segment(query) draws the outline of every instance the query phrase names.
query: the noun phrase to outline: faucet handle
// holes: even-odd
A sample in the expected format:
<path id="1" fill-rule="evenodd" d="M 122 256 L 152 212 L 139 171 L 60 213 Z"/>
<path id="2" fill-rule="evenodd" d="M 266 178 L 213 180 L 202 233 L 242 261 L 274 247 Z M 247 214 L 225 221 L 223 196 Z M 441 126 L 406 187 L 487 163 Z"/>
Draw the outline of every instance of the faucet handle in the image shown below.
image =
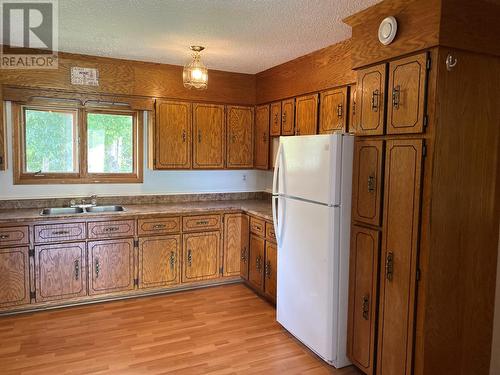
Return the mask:
<path id="1" fill-rule="evenodd" d="M 70 202 L 70 207 L 72 207 L 76 206 L 76 200 L 75 199 L 71 199 Z"/>
<path id="2" fill-rule="evenodd" d="M 91 198 L 91 204 L 95 206 L 96 204 L 97 206 L 97 195 L 93 195 L 89 198 Z"/>

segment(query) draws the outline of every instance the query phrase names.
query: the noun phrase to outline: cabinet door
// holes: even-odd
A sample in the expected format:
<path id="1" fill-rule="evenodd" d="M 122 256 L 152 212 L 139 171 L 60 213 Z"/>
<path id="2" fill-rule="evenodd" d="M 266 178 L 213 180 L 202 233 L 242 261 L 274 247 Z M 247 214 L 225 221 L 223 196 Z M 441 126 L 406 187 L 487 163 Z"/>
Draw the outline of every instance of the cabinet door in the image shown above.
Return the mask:
<path id="1" fill-rule="evenodd" d="M 317 133 L 318 111 L 318 94 L 303 96 L 296 98 L 296 109 L 295 122 L 296 120 L 295 129 L 296 135 L 311 135 Z"/>
<path id="2" fill-rule="evenodd" d="M 240 267 L 245 267 L 248 248 L 248 233 L 249 231 L 248 216 L 243 214 L 226 214 L 224 222 L 224 252 L 223 257 L 224 261 L 223 266 L 223 276 L 238 276 L 240 273 L 245 274 L 245 270 Z"/>
<path id="3" fill-rule="evenodd" d="M 154 165 L 155 169 L 187 169 L 191 168 L 191 113 L 191 103 L 175 101 L 157 100 L 156 105 L 155 146 L 155 161 Z"/>
<path id="4" fill-rule="evenodd" d="M 387 118 L 387 134 L 421 133 L 424 128 L 426 78 L 427 76 L 427 54 L 423 53 L 418 55 L 405 58 L 394 61 L 389 64 L 389 98 Z"/>
<path id="5" fill-rule="evenodd" d="M 386 64 L 383 64 L 368 68 L 358 71 L 357 86 L 356 121 L 357 119 L 356 130 L 356 134 L 363 135 L 380 135 L 384 133 L 385 88 Z"/>
<path id="6" fill-rule="evenodd" d="M 346 131 L 347 107 L 347 87 L 343 87 L 323 92 L 320 93 L 320 121 L 319 132 L 320 134 L 331 133 L 335 131 Z"/>
<path id="7" fill-rule="evenodd" d="M 224 168 L 225 140 L 224 111 L 224 105 L 197 104 L 193 104 L 193 136 L 194 140 L 193 145 L 193 168 L 202 169 L 207 169 Z"/>
<path id="8" fill-rule="evenodd" d="M 362 140 L 355 142 L 353 172 L 352 209 L 353 220 L 377 226 L 380 225 L 380 210 L 382 191 L 382 174 L 383 152 L 383 140 Z"/>
<path id="9" fill-rule="evenodd" d="M 281 134 L 282 111 L 281 106 L 281 102 L 273 102 L 275 103 L 271 103 L 271 116 L 270 135 L 273 136 L 280 136 Z"/>
<path id="10" fill-rule="evenodd" d="M 228 168 L 251 168 L 253 165 L 253 131 L 254 111 L 252 107 L 227 106 L 227 116 L 226 120 L 227 126 L 227 161 L 226 163 Z"/>
<path id="11" fill-rule="evenodd" d="M 196 233 L 185 234 L 183 237 L 183 270 L 182 281 L 186 282 L 219 278 L 219 264 L 220 234 L 219 230 L 214 232 Z"/>
<path id="12" fill-rule="evenodd" d="M 266 241 L 265 246 L 265 251 L 264 288 L 264 292 L 268 297 L 274 301 L 276 301 L 277 281 L 277 245 L 271 242 Z"/>
<path id="13" fill-rule="evenodd" d="M 385 189 L 382 246 L 383 275 L 380 284 L 380 309 L 377 370 L 380 374 L 389 375 L 411 374 L 413 343 L 416 279 L 418 231 L 419 225 L 422 148 L 423 140 L 389 140 L 386 145 Z"/>
<path id="14" fill-rule="evenodd" d="M 171 235 L 169 236 L 163 236 L 144 238 L 139 239 L 139 288 L 160 288 L 179 283 L 179 259 L 181 244 L 181 240 L 180 235 Z"/>
<path id="15" fill-rule="evenodd" d="M 356 113 L 357 109 L 356 96 L 357 92 L 356 85 L 351 85 L 349 88 L 349 114 L 348 127 L 349 132 L 356 134 L 357 129 L 356 128 Z"/>
<path id="16" fill-rule="evenodd" d="M 264 277 L 264 264 L 265 240 L 259 237 L 254 234 L 250 234 L 250 244 L 249 267 L 249 282 L 256 288 L 263 291 Z"/>
<path id="17" fill-rule="evenodd" d="M 50 245 L 35 246 L 35 258 L 36 298 L 37 302 L 60 300 L 83 296 L 87 295 L 86 248 L 84 242 L 79 243 L 57 244 Z"/>
<path id="18" fill-rule="evenodd" d="M 133 250 L 134 248 L 133 239 L 123 239 L 119 240 L 110 240 L 89 242 L 88 245 L 90 274 L 89 287 L 89 295 L 95 295 L 125 291 L 134 289 L 134 257 Z"/>
<path id="19" fill-rule="evenodd" d="M 10 248 L 0 249 L 0 308 L 7 307 L 16 306 L 30 303 L 29 261 L 28 251 L 28 247 L 16 247 Z"/>
<path id="20" fill-rule="evenodd" d="M 348 355 L 352 362 L 367 374 L 373 374 L 374 366 L 374 358 L 378 280 L 379 242 L 379 231 L 353 225 L 351 235 L 349 300 L 348 333 Z"/>
<path id="21" fill-rule="evenodd" d="M 255 146 L 254 163 L 254 167 L 258 169 L 263 169 L 267 170 L 269 165 L 269 105 L 265 105 L 261 106 L 257 106 L 256 109 L 255 134 Z"/>
<path id="22" fill-rule="evenodd" d="M 281 135 L 295 135 L 295 99 L 293 98 L 282 101 L 282 116 L 281 131 Z"/>

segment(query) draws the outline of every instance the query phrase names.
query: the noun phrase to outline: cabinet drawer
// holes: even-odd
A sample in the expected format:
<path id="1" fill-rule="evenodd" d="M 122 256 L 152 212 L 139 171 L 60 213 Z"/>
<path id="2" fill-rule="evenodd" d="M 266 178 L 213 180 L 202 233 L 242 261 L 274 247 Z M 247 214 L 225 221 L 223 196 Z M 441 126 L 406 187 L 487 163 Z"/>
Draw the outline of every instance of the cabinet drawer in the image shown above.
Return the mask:
<path id="1" fill-rule="evenodd" d="M 266 238 L 266 239 L 271 241 L 276 242 L 276 237 L 273 223 L 266 222 L 265 224 Z"/>
<path id="2" fill-rule="evenodd" d="M 28 226 L 17 226 L 19 227 L 14 227 L 0 228 L 0 246 L 23 245 L 29 243 Z"/>
<path id="3" fill-rule="evenodd" d="M 151 235 L 163 234 L 178 233 L 180 230 L 180 217 L 170 217 L 166 218 L 146 219 L 138 219 L 138 235 L 144 235 L 153 234 Z"/>
<path id="4" fill-rule="evenodd" d="M 265 236 L 265 221 L 257 218 L 251 217 L 250 220 L 250 230 L 253 234 L 254 233 L 263 237 Z"/>
<path id="5" fill-rule="evenodd" d="M 80 240 L 84 240 L 86 237 L 85 223 L 60 223 L 62 224 L 39 225 L 35 225 L 35 243 L 45 243 L 67 241 Z"/>
<path id="6" fill-rule="evenodd" d="M 88 223 L 89 239 L 102 238 L 125 237 L 129 236 L 133 236 L 135 231 L 135 220 L 123 220 L 121 221 L 99 222 L 94 222 Z"/>
<path id="7" fill-rule="evenodd" d="M 209 230 L 215 230 L 220 229 L 221 225 L 220 215 L 203 215 L 199 216 L 193 216 L 183 217 L 183 231 L 187 231 Z"/>

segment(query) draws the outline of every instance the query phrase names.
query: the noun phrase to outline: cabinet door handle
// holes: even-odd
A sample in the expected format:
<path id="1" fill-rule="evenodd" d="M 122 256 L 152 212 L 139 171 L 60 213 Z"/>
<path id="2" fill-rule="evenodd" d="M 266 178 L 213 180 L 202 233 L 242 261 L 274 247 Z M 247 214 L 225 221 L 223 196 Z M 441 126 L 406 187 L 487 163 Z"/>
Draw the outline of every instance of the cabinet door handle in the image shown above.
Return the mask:
<path id="1" fill-rule="evenodd" d="M 374 175 L 369 175 L 368 178 L 368 182 L 367 184 L 368 188 L 368 192 L 371 193 L 375 192 L 376 188 L 376 179 Z"/>
<path id="2" fill-rule="evenodd" d="M 207 220 L 200 220 L 202 221 L 197 221 L 196 224 L 199 225 L 208 225 L 209 223 L 209 221 Z"/>
<path id="3" fill-rule="evenodd" d="M 246 253 L 247 255 L 246 245 L 241 251 L 241 260 L 246 263 L 247 257 Z"/>
<path id="4" fill-rule="evenodd" d="M 343 116 L 343 106 L 342 104 L 338 104 L 337 109 L 337 116 L 340 118 L 344 117 Z"/>
<path id="5" fill-rule="evenodd" d="M 372 111 L 377 112 L 379 107 L 379 90 L 377 89 L 372 92 L 371 105 L 371 107 Z"/>
<path id="6" fill-rule="evenodd" d="M 187 258 L 188 266 L 191 267 L 192 265 L 192 253 L 191 249 L 188 249 L 187 254 Z"/>
<path id="7" fill-rule="evenodd" d="M 4 234 L 0 235 L 0 240 L 2 240 L 10 238 L 10 234 Z"/>
<path id="8" fill-rule="evenodd" d="M 386 271 L 386 278 L 388 281 L 392 281 L 393 280 L 394 264 L 394 256 L 393 252 L 388 252 L 386 256 L 386 263 L 385 267 Z"/>
<path id="9" fill-rule="evenodd" d="M 113 226 L 115 227 L 107 227 L 102 230 L 105 232 L 115 232 L 119 230 L 119 227 Z"/>
<path id="10" fill-rule="evenodd" d="M 355 116 L 356 112 L 356 102 L 354 99 L 352 102 L 352 115 Z"/>
<path id="11" fill-rule="evenodd" d="M 279 118 L 279 114 L 277 113 L 275 113 L 274 123 L 277 125 L 278 125 Z"/>
<path id="12" fill-rule="evenodd" d="M 174 252 L 172 251 L 171 250 L 169 261 L 171 271 L 172 270 L 174 270 L 175 265 L 176 261 L 176 257 Z"/>
<path id="13" fill-rule="evenodd" d="M 151 227 L 155 230 L 162 229 L 166 228 L 166 224 L 156 224 Z"/>
<path id="14" fill-rule="evenodd" d="M 393 108 L 397 110 L 399 109 L 400 99 L 400 85 L 398 85 L 394 87 L 392 93 L 392 100 Z"/>
<path id="15" fill-rule="evenodd" d="M 260 255 L 256 257 L 256 270 L 259 272 L 257 273 L 261 273 L 262 264 L 261 263 L 261 259 Z"/>
<path id="16" fill-rule="evenodd" d="M 79 279 L 80 272 L 79 261 L 77 258 L 74 262 L 74 270 L 75 280 L 78 281 Z"/>
<path id="17" fill-rule="evenodd" d="M 268 261 L 265 266 L 265 274 L 268 279 L 272 278 L 271 277 L 272 270 L 271 269 L 271 265 L 270 261 Z"/>
<path id="18" fill-rule="evenodd" d="M 201 143 L 202 141 L 202 135 L 201 130 L 198 130 L 198 143 Z"/>
<path id="19" fill-rule="evenodd" d="M 370 296 L 366 295 L 362 297 L 362 315 L 365 320 L 369 320 L 369 310 L 370 306 L 369 301 L 369 297 Z"/>
<path id="20" fill-rule="evenodd" d="M 61 230 L 57 231 L 52 231 L 52 235 L 68 235 L 71 233 L 67 230 Z"/>
<path id="21" fill-rule="evenodd" d="M 236 136 L 233 134 L 231 134 L 231 141 L 232 143 L 236 143 Z"/>
<path id="22" fill-rule="evenodd" d="M 183 130 L 182 133 L 182 142 L 184 142 L 185 144 L 186 140 L 186 136 L 187 138 L 186 134 L 186 130 Z"/>
<path id="23" fill-rule="evenodd" d="M 286 112 L 283 112 L 282 117 L 282 123 L 286 123 L 286 121 L 287 115 L 286 117 Z"/>
<path id="24" fill-rule="evenodd" d="M 97 257 L 95 260 L 95 270 L 96 280 L 99 277 L 100 269 L 99 259 Z"/>

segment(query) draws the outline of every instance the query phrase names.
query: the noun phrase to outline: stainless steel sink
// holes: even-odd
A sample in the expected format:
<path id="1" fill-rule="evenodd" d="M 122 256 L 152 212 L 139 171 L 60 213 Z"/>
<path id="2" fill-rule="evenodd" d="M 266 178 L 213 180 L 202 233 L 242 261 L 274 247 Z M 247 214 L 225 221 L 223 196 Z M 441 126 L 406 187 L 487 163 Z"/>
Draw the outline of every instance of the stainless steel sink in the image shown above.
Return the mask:
<path id="1" fill-rule="evenodd" d="M 108 206 L 97 206 L 87 207 L 85 210 L 90 213 L 103 212 L 120 212 L 125 211 L 123 206 L 115 205 L 112 205 Z"/>
<path id="2" fill-rule="evenodd" d="M 79 207 L 59 207 L 55 208 L 44 208 L 41 212 L 40 214 L 44 216 L 57 215 L 58 215 L 79 214 L 84 213 L 84 209 Z"/>

